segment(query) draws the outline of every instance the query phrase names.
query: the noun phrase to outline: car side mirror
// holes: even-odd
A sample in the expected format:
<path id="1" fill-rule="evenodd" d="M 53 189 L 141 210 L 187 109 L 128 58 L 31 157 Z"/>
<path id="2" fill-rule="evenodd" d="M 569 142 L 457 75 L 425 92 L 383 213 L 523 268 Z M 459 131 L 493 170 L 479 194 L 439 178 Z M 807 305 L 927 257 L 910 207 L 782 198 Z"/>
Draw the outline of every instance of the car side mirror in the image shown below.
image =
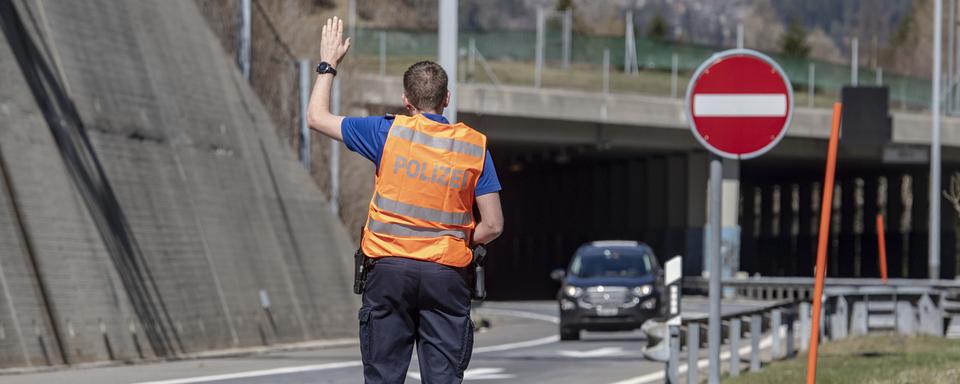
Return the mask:
<path id="1" fill-rule="evenodd" d="M 556 281 L 561 281 L 565 278 L 566 274 L 565 270 L 561 268 L 557 268 L 559 269 L 554 269 L 550 274 L 551 279 L 555 280 Z"/>

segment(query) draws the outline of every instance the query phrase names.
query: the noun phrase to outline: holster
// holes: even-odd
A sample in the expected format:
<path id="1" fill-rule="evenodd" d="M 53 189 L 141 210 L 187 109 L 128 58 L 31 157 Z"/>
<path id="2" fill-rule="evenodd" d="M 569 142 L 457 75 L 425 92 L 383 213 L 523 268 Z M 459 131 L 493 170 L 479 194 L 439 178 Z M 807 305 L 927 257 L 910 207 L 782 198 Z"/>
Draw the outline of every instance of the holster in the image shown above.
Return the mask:
<path id="1" fill-rule="evenodd" d="M 354 255 L 355 263 L 354 283 L 353 290 L 355 294 L 361 295 L 365 290 L 368 272 L 374 260 L 364 254 L 362 250 L 358 248 Z"/>
<path id="2" fill-rule="evenodd" d="M 473 269 L 473 283 L 472 298 L 475 300 L 481 301 L 485 299 L 487 294 L 485 288 L 485 274 L 483 265 L 486 255 L 486 249 L 482 245 L 478 245 L 473 250 L 473 259 L 472 263 Z"/>

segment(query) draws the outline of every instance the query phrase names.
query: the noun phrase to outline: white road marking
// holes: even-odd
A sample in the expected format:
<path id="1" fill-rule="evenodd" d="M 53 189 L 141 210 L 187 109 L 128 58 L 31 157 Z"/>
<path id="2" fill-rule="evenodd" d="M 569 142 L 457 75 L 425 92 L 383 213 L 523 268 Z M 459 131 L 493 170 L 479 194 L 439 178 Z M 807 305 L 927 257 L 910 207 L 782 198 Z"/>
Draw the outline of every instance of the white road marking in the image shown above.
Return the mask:
<path id="1" fill-rule="evenodd" d="M 606 347 L 587 351 L 567 350 L 563 350 L 556 352 L 562 356 L 577 358 L 592 358 L 608 356 L 617 356 L 626 354 L 622 347 Z"/>
<path id="2" fill-rule="evenodd" d="M 552 335 L 545 337 L 526 341 L 474 348 L 473 353 L 485 353 L 532 347 L 559 342 L 559 335 Z M 555 316 L 523 311 L 483 307 L 476 310 L 480 312 L 494 315 L 498 315 L 525 318 L 559 324 L 559 318 Z"/>
<path id="3" fill-rule="evenodd" d="M 609 384 L 646 384 L 665 380 L 665 371 L 660 371 L 615 382 Z M 759 347 L 764 350 L 772 345 L 772 336 L 767 336 L 761 340 Z M 697 369 L 705 368 L 709 366 L 709 358 L 704 358 L 697 361 Z M 738 349 L 738 355 L 742 356 L 750 353 L 751 346 L 747 345 Z M 731 355 L 731 351 L 723 351 L 720 355 L 720 359 L 726 364 Z M 678 373 L 682 374 L 688 371 L 689 367 L 688 364 L 681 364 L 678 368 Z M 781 336 L 785 335 L 785 330 L 781 328 Z"/>
<path id="4" fill-rule="evenodd" d="M 503 373 L 506 370 L 503 368 L 478 368 L 474 369 L 469 369 L 464 372 L 464 380 L 485 380 L 508 379 L 514 378 L 516 375 Z"/>
<path id="5" fill-rule="evenodd" d="M 306 372 L 363 366 L 361 361 L 346 361 L 341 362 L 313 365 L 299 366 L 261 370 L 243 372 L 227 374 L 213 375 L 178 379 L 144 382 L 134 383 L 137 384 L 185 384 L 237 379 Z"/>
<path id="6" fill-rule="evenodd" d="M 358 360 L 321 364 L 289 367 L 250 371 L 226 374 L 202 376 L 167 380 L 140 382 L 133 384 L 185 384 L 258 377 L 315 371 L 319 371 L 362 366 L 362 362 Z M 559 341 L 559 336 L 553 335 L 546 337 L 526 341 L 474 348 L 473 353 L 483 353 L 532 347 L 552 343 Z M 522 311 L 486 308 L 478 308 L 479 311 L 494 314 L 539 320 L 554 323 L 559 323 L 559 319 L 555 316 L 546 315 Z M 479 371 L 486 374 L 487 379 L 496 375 L 504 375 L 511 376 L 503 378 L 511 378 L 515 376 L 497 372 Z M 408 376 L 419 380 L 419 374 L 411 371 Z M 464 375 L 471 371 L 467 370 Z"/>
<path id="7" fill-rule="evenodd" d="M 478 368 L 474 369 L 467 369 L 464 373 L 464 381 L 473 380 L 498 380 L 511 379 L 516 377 L 516 375 L 504 373 L 505 369 L 503 368 Z M 408 372 L 407 377 L 419 381 L 421 380 L 421 375 L 417 372 Z"/>
<path id="8" fill-rule="evenodd" d="M 493 315 L 502 315 L 543 321 L 555 324 L 559 324 L 559 318 L 556 316 L 516 310 L 481 307 L 476 309 L 479 312 L 487 313 Z"/>
<path id="9" fill-rule="evenodd" d="M 781 117 L 786 115 L 787 109 L 787 99 L 785 94 L 695 94 L 693 100 L 693 116 L 698 117 Z"/>
<path id="10" fill-rule="evenodd" d="M 483 347 L 476 347 L 473 349 L 473 353 L 485 353 L 509 350 L 532 347 L 558 342 L 560 340 L 558 334 L 537 339 L 527 341 L 503 344 Z"/>

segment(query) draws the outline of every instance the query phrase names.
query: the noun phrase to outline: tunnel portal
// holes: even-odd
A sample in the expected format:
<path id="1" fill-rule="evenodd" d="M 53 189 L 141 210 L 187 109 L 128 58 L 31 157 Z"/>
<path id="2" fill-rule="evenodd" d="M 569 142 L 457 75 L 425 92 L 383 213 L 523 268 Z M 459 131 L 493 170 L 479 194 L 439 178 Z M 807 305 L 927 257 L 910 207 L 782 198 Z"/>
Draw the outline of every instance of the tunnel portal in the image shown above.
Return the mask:
<path id="1" fill-rule="evenodd" d="M 548 277 L 553 269 L 565 267 L 578 246 L 590 241 L 616 239 L 641 241 L 651 246 L 661 262 L 674 255 L 684 255 L 684 275 L 702 275 L 708 156 L 704 151 L 660 151 L 597 145 L 565 146 L 491 142 L 491 146 L 503 188 L 502 195 L 506 224 L 504 235 L 489 247 L 488 284 L 491 299 L 546 299 L 554 297 L 559 285 Z M 926 164 L 886 164 L 841 150 L 828 251 L 828 277 L 879 277 L 876 214 L 881 213 L 885 221 L 889 275 L 893 278 L 927 278 L 927 238 L 928 174 Z M 800 160 L 786 153 L 799 144 L 789 142 L 781 152 L 735 165 L 739 182 L 738 217 L 740 228 L 740 248 L 739 271 L 761 276 L 812 276 L 816 246 L 824 160 L 814 155 Z M 960 268 L 956 259 L 955 211 L 947 202 L 941 210 L 942 232 L 941 278 L 955 278 Z M 944 181 L 960 169 L 957 164 L 944 162 Z M 822 143 L 810 143 L 812 154 L 825 153 Z"/>

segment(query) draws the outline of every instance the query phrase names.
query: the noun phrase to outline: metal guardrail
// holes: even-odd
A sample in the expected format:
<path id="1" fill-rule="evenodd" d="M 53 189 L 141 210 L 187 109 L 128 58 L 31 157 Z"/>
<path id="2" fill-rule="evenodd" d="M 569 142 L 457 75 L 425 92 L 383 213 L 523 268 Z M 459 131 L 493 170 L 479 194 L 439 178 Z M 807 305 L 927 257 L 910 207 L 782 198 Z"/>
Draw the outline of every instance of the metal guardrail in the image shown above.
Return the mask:
<path id="1" fill-rule="evenodd" d="M 726 288 L 732 288 L 738 297 L 762 300 L 810 300 L 814 283 L 813 277 L 751 277 L 743 279 L 722 279 L 722 285 Z M 911 292 L 915 289 L 937 290 L 952 293 L 960 294 L 960 280 L 895 279 L 888 279 L 885 285 L 881 279 L 863 278 L 826 278 L 826 293 L 844 289 L 864 289 L 868 287 L 888 287 L 897 291 Z M 683 282 L 684 290 L 707 292 L 707 279 L 699 277 L 685 277 Z"/>
<path id="2" fill-rule="evenodd" d="M 780 301 L 758 308 L 753 308 L 722 315 L 721 337 L 724 346 L 728 347 L 725 360 L 726 369 L 731 376 L 736 376 L 744 369 L 755 372 L 760 370 L 763 363 L 791 357 L 797 354 L 796 342 L 797 338 L 796 321 L 801 303 L 796 301 Z M 672 337 L 679 338 L 677 343 L 662 342 L 668 337 L 666 328 L 647 329 L 648 338 L 658 345 L 647 350 L 644 355 L 651 360 L 668 362 L 666 376 L 671 383 L 676 382 L 682 370 L 686 370 L 687 382 L 699 382 L 700 374 L 700 349 L 706 345 L 707 316 L 684 318 Z M 677 362 L 682 351 L 686 351 L 687 363 L 682 368 Z M 770 354 L 764 358 L 760 350 L 770 347 Z M 744 338 L 749 342 L 749 346 L 743 345 Z"/>
<path id="3" fill-rule="evenodd" d="M 879 279 L 827 278 L 821 317 L 820 337 L 822 341 L 843 339 L 848 337 L 865 335 L 871 332 L 895 332 L 906 335 L 925 334 L 960 338 L 960 281 L 940 280 L 890 279 L 885 284 Z M 770 353 L 766 355 L 767 362 L 789 358 L 808 348 L 812 314 L 810 299 L 814 278 L 800 277 L 762 277 L 742 279 L 725 279 L 722 283 L 725 288 L 732 288 L 738 297 L 776 301 L 765 306 L 722 315 L 722 341 L 727 348 L 725 368 L 731 376 L 739 376 L 745 362 L 750 372 L 760 371 L 763 363 L 761 348 L 769 345 Z M 680 342 L 662 342 L 657 346 L 644 353 L 649 359 L 668 362 L 666 376 L 669 382 L 677 382 L 681 370 L 686 369 L 689 382 L 699 382 L 699 349 L 704 345 L 707 316 L 682 318 L 681 326 L 673 330 L 673 334 Z M 696 277 L 683 279 L 684 289 L 706 292 L 707 280 Z M 668 339 L 670 331 L 664 327 L 659 333 L 646 330 L 655 342 Z M 677 363 L 682 345 L 686 347 L 687 363 L 682 369 Z M 749 337 L 749 347 L 741 347 L 743 337 Z"/>
<path id="4" fill-rule="evenodd" d="M 820 328 L 835 338 L 842 338 L 849 334 L 863 334 L 876 330 L 894 330 L 903 334 L 925 333 L 960 339 L 960 280 L 896 279 L 883 280 L 870 278 L 827 278 L 824 294 L 826 319 L 831 319 Z M 813 285 L 813 277 L 752 277 L 743 279 L 724 279 L 722 285 L 727 289 L 731 289 L 739 297 L 762 300 L 811 300 Z M 699 277 L 685 277 L 683 286 L 689 290 L 706 292 L 707 281 Z"/>
<path id="5" fill-rule="evenodd" d="M 798 307 L 799 303 L 795 301 L 782 301 L 760 308 L 745 310 L 721 316 L 722 341 L 729 347 L 729 354 L 727 370 L 731 376 L 738 376 L 742 368 L 742 364 L 746 362 L 750 372 L 760 371 L 762 365 L 761 353 L 764 330 L 767 330 L 770 342 L 770 353 L 768 362 L 792 357 L 797 354 L 795 321 L 799 312 Z M 694 318 L 684 322 L 686 326 L 686 339 L 681 341 L 687 347 L 688 361 L 688 382 L 699 382 L 698 369 L 690 369 L 696 366 L 699 353 L 699 342 L 703 339 L 700 334 L 706 328 L 698 325 L 707 323 L 708 318 Z M 745 361 L 742 357 L 741 339 L 749 335 L 749 358 Z"/>

